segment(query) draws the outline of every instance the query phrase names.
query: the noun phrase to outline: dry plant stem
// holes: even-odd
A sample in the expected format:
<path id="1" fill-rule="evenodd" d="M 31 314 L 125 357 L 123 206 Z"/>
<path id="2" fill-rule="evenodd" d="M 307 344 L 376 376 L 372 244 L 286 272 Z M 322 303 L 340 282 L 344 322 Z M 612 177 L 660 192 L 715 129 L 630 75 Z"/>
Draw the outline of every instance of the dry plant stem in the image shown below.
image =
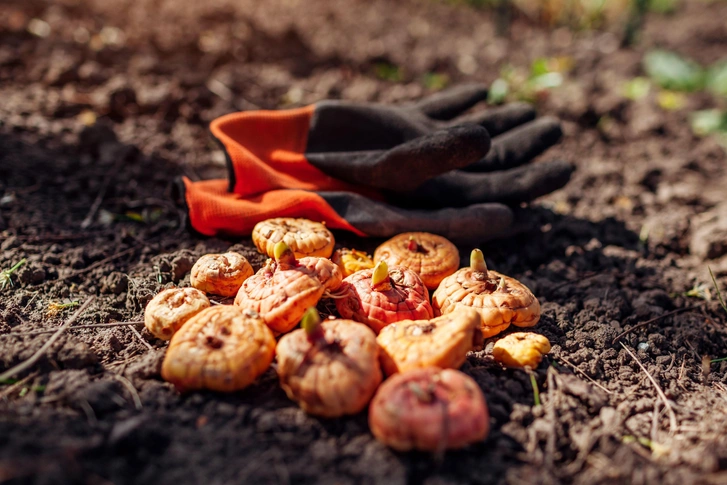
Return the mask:
<path id="1" fill-rule="evenodd" d="M 664 318 L 686 311 L 696 309 L 703 305 L 703 304 L 677 309 L 662 315 L 641 323 L 623 332 L 614 338 L 612 344 L 616 344 L 626 335 L 638 329 L 649 325 Z"/>
<path id="2" fill-rule="evenodd" d="M 670 434 L 674 433 L 678 425 L 676 415 L 670 402 L 659 385 L 633 352 L 625 345 L 621 343 L 622 346 L 636 362 L 652 383 L 665 406 L 669 415 L 670 421 Z"/>
<path id="3" fill-rule="evenodd" d="M 97 268 L 98 267 L 115 260 L 132 252 L 138 249 L 139 246 L 137 245 L 117 253 L 109 257 L 94 263 L 86 267 L 70 273 L 62 277 L 60 277 L 54 280 L 48 280 L 40 285 L 38 286 L 44 286 L 64 281 Z"/>
<path id="4" fill-rule="evenodd" d="M 153 346 L 146 341 L 134 326 L 130 326 L 131 331 L 135 334 L 140 341 L 150 350 L 153 350 Z"/>
<path id="5" fill-rule="evenodd" d="M 131 382 L 125 377 L 121 375 L 117 374 L 112 374 L 114 378 L 120 381 L 127 389 L 130 393 L 135 406 L 135 410 L 142 410 L 142 403 L 138 392 Z"/>
<path id="6" fill-rule="evenodd" d="M 95 217 L 106 193 L 111 180 L 114 178 L 119 169 L 124 163 L 126 157 L 119 157 L 117 161 L 114 165 L 111 170 L 108 171 L 102 183 L 102 185 L 95 199 L 90 208 L 88 213 L 82 222 L 80 226 L 82 229 L 86 229 L 92 224 Z"/>
<path id="7" fill-rule="evenodd" d="M 101 328 L 106 327 L 129 326 L 143 325 L 144 321 L 131 321 L 127 322 L 117 322 L 98 324 L 79 325 L 71 327 L 69 330 L 88 328 Z M 10 337 L 15 336 L 19 337 L 24 336 L 33 336 L 57 332 L 56 328 L 51 330 L 44 330 L 29 332 L 12 332 L 4 334 L 0 334 L 0 338 L 5 337 Z"/>
<path id="8" fill-rule="evenodd" d="M 589 376 L 587 374 L 572 363 L 562 356 L 557 359 L 562 361 L 568 365 L 574 370 L 578 372 L 582 375 L 593 384 L 605 392 L 609 394 L 613 394 L 613 391 L 611 391 L 599 383 Z"/>
<path id="9" fill-rule="evenodd" d="M 68 234 L 47 235 L 33 236 L 16 236 L 16 240 L 20 242 L 32 243 L 47 242 L 59 242 L 77 240 L 85 239 L 93 237 L 110 235 L 114 234 L 114 230 L 103 230 L 105 231 L 88 232 Z"/>
<path id="10" fill-rule="evenodd" d="M 8 379 L 32 367 L 42 356 L 60 337 L 78 318 L 90 305 L 95 300 L 95 296 L 90 296 L 84 303 L 64 324 L 60 326 L 47 342 L 27 360 L 13 367 L 0 375 L 0 380 Z"/>
<path id="11" fill-rule="evenodd" d="M 32 373 L 24 378 L 2 390 L 0 393 L 0 399 L 4 399 L 11 394 L 17 390 L 23 387 L 27 382 L 36 377 L 40 373 L 37 371 Z"/>
<path id="12" fill-rule="evenodd" d="M 718 300 L 721 306 L 724 310 L 726 313 L 727 311 L 727 305 L 724 300 L 714 274 L 710 267 L 708 267 L 709 272 L 713 282 L 718 298 Z"/>
<path id="13" fill-rule="evenodd" d="M 658 425 L 659 419 L 661 415 L 661 405 L 660 401 L 655 401 L 654 408 L 652 414 L 652 421 L 650 435 L 650 440 L 653 442 L 657 442 Z"/>
<path id="14" fill-rule="evenodd" d="M 547 390 L 546 412 L 551 424 L 551 429 L 548 435 L 546 443 L 545 463 L 548 470 L 553 470 L 553 466 L 556 447 L 556 441 L 557 437 L 556 428 L 556 404 L 555 402 L 557 389 L 555 383 L 555 376 L 557 372 L 553 367 L 549 367 L 546 380 Z"/>
<path id="15" fill-rule="evenodd" d="M 593 272 L 595 273 L 590 273 L 583 276 L 574 280 L 569 280 L 558 284 L 552 287 L 548 291 L 549 295 L 552 295 L 554 291 L 555 291 L 566 286 L 584 281 L 600 275 L 605 272 Z"/>

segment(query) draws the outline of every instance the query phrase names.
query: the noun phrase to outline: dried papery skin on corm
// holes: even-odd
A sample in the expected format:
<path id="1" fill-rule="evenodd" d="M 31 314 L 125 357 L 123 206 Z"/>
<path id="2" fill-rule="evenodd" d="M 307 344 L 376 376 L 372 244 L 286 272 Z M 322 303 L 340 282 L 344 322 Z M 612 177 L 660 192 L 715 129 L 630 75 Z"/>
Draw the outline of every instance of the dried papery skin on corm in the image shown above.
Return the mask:
<path id="1" fill-rule="evenodd" d="M 488 269 L 484 265 L 484 272 L 475 267 L 474 258 L 471 267 L 462 268 L 452 275 L 444 279 L 432 296 L 432 304 L 436 315 L 447 314 L 463 306 L 474 308 L 481 313 L 483 326 L 482 330 L 485 338 L 491 337 L 505 330 L 511 324 L 522 327 L 534 326 L 540 318 L 540 304 L 531 291 L 517 280 Z"/>
<path id="2" fill-rule="evenodd" d="M 276 218 L 263 221 L 255 225 L 252 234 L 252 240 L 261 253 L 273 258 L 273 249 L 276 243 L 283 241 L 289 246 L 297 258 L 312 256 L 327 258 L 331 256 L 335 243 L 334 237 L 324 224 L 300 218 Z"/>
<path id="3" fill-rule="evenodd" d="M 296 402 L 308 413 L 326 417 L 336 417 L 360 412 L 370 401 L 383 378 L 379 363 L 379 349 L 373 331 L 365 325 L 348 320 L 328 320 L 321 323 L 322 337 L 313 339 L 302 329 L 296 330 L 280 338 L 276 352 L 280 382 L 282 387 L 290 398 Z"/>
<path id="4" fill-rule="evenodd" d="M 414 272 L 402 267 L 393 267 L 388 270 L 388 281 L 380 285 L 374 285 L 372 280 L 375 270 L 365 270 L 355 273 L 344 279 L 340 289 L 337 293 L 341 295 L 335 300 L 338 312 L 344 318 L 348 318 L 365 324 L 372 328 L 377 334 L 387 325 L 402 320 L 418 320 L 429 319 L 433 317 L 433 311 L 429 299 L 428 291 L 418 275 Z"/>
<path id="5" fill-rule="evenodd" d="M 342 272 L 344 278 L 349 276 L 355 272 L 367 269 L 372 269 L 374 266 L 374 260 L 365 252 L 354 249 L 342 248 L 334 252 L 331 260 L 338 265 Z"/>
<path id="6" fill-rule="evenodd" d="M 542 360 L 543 356 L 549 352 L 551 348 L 550 342 L 545 336 L 530 332 L 518 332 L 509 334 L 495 342 L 492 353 L 495 360 L 509 367 L 526 369 L 525 368 L 536 369 Z"/>
<path id="7" fill-rule="evenodd" d="M 480 315 L 475 309 L 463 308 L 454 312 L 428 320 L 406 320 L 390 324 L 382 329 L 377 338 L 381 351 L 381 361 L 383 369 L 387 375 L 427 367 L 452 368 L 457 369 L 464 363 L 468 352 L 480 346 L 483 341 Z"/>
<path id="8" fill-rule="evenodd" d="M 436 289 L 442 280 L 456 271 L 460 263 L 459 253 L 455 245 L 442 236 L 423 232 L 411 232 L 398 235 L 381 244 L 374 253 L 374 262 L 385 261 L 391 266 L 402 266 L 414 271 L 420 276 L 426 287 L 430 290 Z"/>
<path id="9" fill-rule="evenodd" d="M 207 254 L 198 259 L 192 268 L 190 276 L 190 285 L 206 293 L 227 297 L 235 295 L 245 280 L 254 274 L 254 270 L 248 260 L 238 253 L 231 252 L 220 254 Z"/>
<path id="10" fill-rule="evenodd" d="M 442 452 L 447 449 L 456 449 L 483 440 L 489 432 L 489 414 L 483 393 L 473 379 L 457 370 L 429 367 L 396 374 L 385 381 L 379 388 L 370 405 L 369 412 L 369 427 L 377 440 L 399 451 L 417 450 L 433 452 Z"/>
<path id="11" fill-rule="evenodd" d="M 273 334 L 256 312 L 243 310 L 232 305 L 221 305 L 206 309 L 191 318 L 172 338 L 162 366 L 162 377 L 173 384 L 181 392 L 200 389 L 228 392 L 243 389 L 251 384 L 268 369 L 274 357 L 276 343 Z"/>
<path id="12" fill-rule="evenodd" d="M 175 333 L 192 317 L 210 306 L 210 302 L 203 292 L 194 288 L 171 288 L 158 293 L 147 305 L 144 314 L 144 322 L 147 329 L 157 338 L 164 340 L 170 340 Z"/>
<path id="13" fill-rule="evenodd" d="M 241 308 L 253 310 L 261 314 L 269 327 L 277 334 L 288 332 L 296 326 L 306 309 L 312 306 L 316 306 L 326 291 L 335 292 L 341 286 L 342 276 L 339 267 L 329 260 L 317 257 L 304 257 L 289 263 L 278 263 L 271 260 L 253 276 L 246 280 L 238 292 L 234 303 Z"/>

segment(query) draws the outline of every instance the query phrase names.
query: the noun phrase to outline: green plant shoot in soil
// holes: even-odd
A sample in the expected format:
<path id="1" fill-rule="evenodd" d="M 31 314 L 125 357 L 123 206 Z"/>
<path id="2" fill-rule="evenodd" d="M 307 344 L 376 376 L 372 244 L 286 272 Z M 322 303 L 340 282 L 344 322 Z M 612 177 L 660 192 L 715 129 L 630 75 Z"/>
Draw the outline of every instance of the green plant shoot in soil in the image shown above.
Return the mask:
<path id="1" fill-rule="evenodd" d="M 27 260 L 24 258 L 10 268 L 0 272 L 0 290 L 4 290 L 9 283 L 13 287 L 13 283 L 11 278 L 14 272 L 18 270 L 22 265 L 26 263 Z"/>

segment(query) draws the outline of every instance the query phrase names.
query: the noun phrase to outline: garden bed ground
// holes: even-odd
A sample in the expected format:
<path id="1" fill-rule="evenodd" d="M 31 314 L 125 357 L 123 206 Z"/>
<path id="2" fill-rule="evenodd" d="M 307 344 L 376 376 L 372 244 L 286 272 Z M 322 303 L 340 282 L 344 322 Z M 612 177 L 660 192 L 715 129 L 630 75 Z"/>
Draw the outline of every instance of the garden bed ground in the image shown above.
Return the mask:
<path id="1" fill-rule="evenodd" d="M 0 385 L 0 483 L 431 483 L 726 483 L 727 474 L 727 361 L 705 365 L 705 360 L 727 356 L 726 316 L 716 302 L 684 295 L 698 283 L 712 287 L 707 266 L 713 267 L 723 288 L 727 277 L 725 191 L 727 176 L 725 152 L 716 141 L 692 136 L 685 110 L 662 112 L 652 96 L 633 102 L 621 96 L 622 83 L 639 74 L 642 52 L 658 44 L 708 63 L 727 53 L 727 3 L 690 2 L 676 16 L 648 18 L 640 45 L 622 49 L 614 34 L 545 29 L 516 18 L 509 39 L 497 38 L 490 13 L 461 5 L 428 1 L 237 1 L 7 0 L 0 10 L 0 269 L 27 258 L 11 285 L 0 291 L 0 372 L 28 358 L 51 334 L 27 334 L 55 328 L 74 311 L 53 305 L 98 296 L 77 324 L 140 320 L 145 303 L 164 286 L 189 283 L 188 270 L 199 255 L 234 247 L 259 267 L 263 261 L 250 242 L 197 237 L 184 226 L 184 215 L 171 202 L 170 182 L 181 173 L 197 179 L 224 175 L 224 157 L 205 130 L 212 118 L 235 110 L 295 106 L 326 98 L 402 102 L 425 95 L 427 74 L 446 74 L 450 81 L 494 81 L 503 63 L 526 67 L 537 56 L 570 56 L 575 63 L 565 85 L 540 104 L 540 111 L 564 119 L 565 140 L 545 157 L 571 159 L 579 167 L 568 187 L 535 203 L 521 235 L 482 246 L 491 267 L 523 280 L 541 300 L 544 314 L 536 330 L 551 339 L 554 351 L 536 372 L 543 406 L 536 406 L 527 374 L 497 367 L 483 350 L 470 356 L 463 369 L 483 388 L 492 414 L 492 432 L 485 442 L 442 456 L 393 452 L 371 438 L 365 414 L 331 421 L 307 416 L 283 395 L 272 369 L 244 393 L 180 395 L 158 375 L 166 343 L 154 339 L 140 326 L 70 329 L 18 383 Z M 632 351 L 665 394 L 676 416 L 675 428 L 651 381 L 627 350 Z M 379 242 L 338 234 L 341 243 L 371 250 Z M 693 94 L 687 108 L 706 108 L 711 100 Z M 654 318 L 652 322 L 617 339 L 621 333 Z"/>

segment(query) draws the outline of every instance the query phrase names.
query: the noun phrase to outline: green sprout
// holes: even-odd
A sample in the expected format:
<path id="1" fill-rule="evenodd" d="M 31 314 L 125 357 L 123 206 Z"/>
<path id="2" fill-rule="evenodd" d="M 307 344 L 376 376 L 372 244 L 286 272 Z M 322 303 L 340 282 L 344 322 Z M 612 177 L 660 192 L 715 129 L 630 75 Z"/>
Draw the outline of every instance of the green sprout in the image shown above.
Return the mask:
<path id="1" fill-rule="evenodd" d="M 708 267 L 709 272 L 711 277 L 717 294 L 718 300 L 719 301 L 721 306 L 724 310 L 726 313 L 727 311 L 727 305 L 726 305 L 721 293 L 720 289 L 718 285 L 714 274 L 710 267 Z"/>
<path id="2" fill-rule="evenodd" d="M 387 62 L 377 62 L 374 67 L 374 73 L 376 77 L 380 79 L 386 81 L 395 82 L 402 82 L 404 77 L 401 68 L 391 63 Z"/>
<path id="3" fill-rule="evenodd" d="M 623 93 L 625 97 L 634 101 L 645 98 L 649 93 L 651 89 L 651 83 L 646 77 L 635 77 L 623 85 Z"/>
<path id="4" fill-rule="evenodd" d="M 713 94 L 727 97 L 727 59 L 716 63 L 709 68 L 707 73 L 706 84 L 707 89 L 713 93 Z"/>
<path id="5" fill-rule="evenodd" d="M 443 89 L 449 84 L 450 80 L 448 75 L 434 72 L 430 72 L 423 75 L 422 80 L 422 84 L 428 89 L 436 91 Z"/>
<path id="6" fill-rule="evenodd" d="M 508 81 L 502 78 L 498 78 L 492 83 L 488 92 L 488 103 L 493 104 L 501 104 L 505 102 L 510 89 Z"/>
<path id="7" fill-rule="evenodd" d="M 708 269 L 714 285 L 719 303 L 727 314 L 727 306 L 723 298 L 715 276 L 711 268 L 708 265 Z M 727 361 L 727 357 L 720 358 L 711 360 L 710 359 L 710 363 L 715 363 L 725 361 Z"/>
<path id="8" fill-rule="evenodd" d="M 704 283 L 698 283 L 693 286 L 690 290 L 684 293 L 684 296 L 702 299 L 706 301 L 711 301 L 712 298 L 711 291 L 708 285 Z"/>
<path id="9" fill-rule="evenodd" d="M 11 277 L 22 265 L 26 263 L 26 258 L 24 258 L 10 268 L 2 271 L 0 271 L 0 290 L 4 290 L 9 283 L 10 286 L 14 286 Z"/>
<path id="10" fill-rule="evenodd" d="M 529 374 L 530 378 L 530 380 L 533 391 L 534 402 L 535 406 L 540 406 L 541 404 L 540 396 L 539 391 L 538 385 L 534 373 L 530 372 Z"/>
<path id="11" fill-rule="evenodd" d="M 690 59 L 685 58 L 674 52 L 662 50 L 654 50 L 645 54 L 643 62 L 645 71 L 652 80 L 661 87 L 667 90 L 692 92 L 701 90 L 704 86 L 705 80 L 705 71 L 701 65 Z"/>

